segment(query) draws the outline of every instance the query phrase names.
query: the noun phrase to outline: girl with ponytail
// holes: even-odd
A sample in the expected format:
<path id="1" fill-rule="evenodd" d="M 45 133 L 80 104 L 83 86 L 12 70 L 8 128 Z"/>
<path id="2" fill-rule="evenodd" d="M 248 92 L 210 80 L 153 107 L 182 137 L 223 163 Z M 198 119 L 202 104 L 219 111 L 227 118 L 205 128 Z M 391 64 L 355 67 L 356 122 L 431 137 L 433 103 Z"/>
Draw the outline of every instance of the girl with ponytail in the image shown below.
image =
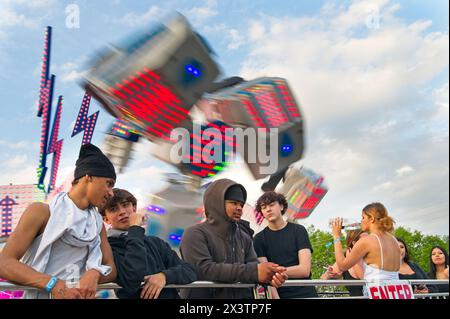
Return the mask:
<path id="1" fill-rule="evenodd" d="M 394 227 L 394 222 L 393 218 L 389 216 L 386 208 L 380 203 L 371 203 L 363 208 L 362 213 L 361 226 L 361 230 L 369 233 L 370 235 L 358 240 L 351 251 L 345 257 L 343 253 L 341 242 L 342 218 L 335 218 L 332 222 L 332 233 L 333 233 L 336 262 L 340 270 L 344 271 L 350 268 L 363 258 L 364 280 L 398 280 L 398 273 L 400 266 L 400 250 L 399 245 L 396 239 L 393 235 Z"/>

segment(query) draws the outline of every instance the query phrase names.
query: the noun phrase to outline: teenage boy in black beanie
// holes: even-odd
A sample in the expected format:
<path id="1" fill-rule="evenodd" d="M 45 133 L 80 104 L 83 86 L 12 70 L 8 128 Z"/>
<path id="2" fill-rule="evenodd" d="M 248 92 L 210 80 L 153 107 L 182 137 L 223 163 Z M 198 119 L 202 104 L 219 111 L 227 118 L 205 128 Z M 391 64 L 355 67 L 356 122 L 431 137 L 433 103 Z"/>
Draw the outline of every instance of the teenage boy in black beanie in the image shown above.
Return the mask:
<path id="1" fill-rule="evenodd" d="M 98 283 L 111 281 L 115 279 L 116 273 L 111 250 L 101 216 L 95 207 L 102 207 L 113 194 L 112 189 L 115 183 L 116 175 L 113 166 L 106 156 L 95 146 L 91 144 L 86 144 L 81 147 L 75 170 L 75 177 L 71 191 L 59 193 L 50 204 L 37 202 L 30 205 L 25 211 L 3 250 L 0 254 L 0 277 L 18 284 L 34 287 L 41 290 L 28 292 L 26 298 L 48 298 L 49 294 L 54 298 L 95 298 Z M 69 282 L 76 287 L 68 286 Z"/>

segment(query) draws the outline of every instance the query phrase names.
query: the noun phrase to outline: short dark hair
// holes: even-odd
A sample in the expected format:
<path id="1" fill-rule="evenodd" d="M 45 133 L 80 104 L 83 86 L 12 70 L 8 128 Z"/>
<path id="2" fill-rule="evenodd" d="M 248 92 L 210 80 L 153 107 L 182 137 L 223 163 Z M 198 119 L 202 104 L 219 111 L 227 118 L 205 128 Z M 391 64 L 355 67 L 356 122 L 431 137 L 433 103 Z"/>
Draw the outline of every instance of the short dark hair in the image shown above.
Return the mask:
<path id="1" fill-rule="evenodd" d="M 288 204 L 284 195 L 273 191 L 269 191 L 260 196 L 256 204 L 256 210 L 261 213 L 262 211 L 262 206 L 264 205 L 268 205 L 276 201 L 283 207 L 282 210 L 281 214 L 284 215 L 288 207 Z"/>
<path id="2" fill-rule="evenodd" d="M 135 197 L 129 192 L 126 190 L 117 188 L 113 188 L 113 197 L 111 197 L 103 207 L 99 209 L 100 214 L 105 217 L 106 210 L 114 210 L 117 206 L 119 203 L 126 202 L 130 202 L 133 206 L 137 206 L 137 201 Z"/>

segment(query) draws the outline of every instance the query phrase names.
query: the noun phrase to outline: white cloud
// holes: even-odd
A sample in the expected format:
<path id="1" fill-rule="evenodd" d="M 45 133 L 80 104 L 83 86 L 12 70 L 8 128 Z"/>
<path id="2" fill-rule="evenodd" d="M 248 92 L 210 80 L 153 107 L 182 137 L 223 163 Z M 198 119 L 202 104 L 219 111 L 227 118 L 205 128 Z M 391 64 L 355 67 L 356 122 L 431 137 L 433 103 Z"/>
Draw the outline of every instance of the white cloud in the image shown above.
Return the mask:
<path id="1" fill-rule="evenodd" d="M 319 137 L 319 142 L 321 145 L 328 146 L 337 142 L 337 139 L 328 137 Z"/>
<path id="2" fill-rule="evenodd" d="M 22 166 L 9 169 L 7 173 L 0 174 L 0 185 L 8 185 L 9 183 L 16 184 L 29 184 L 36 183 L 36 166 L 30 165 L 25 165 L 27 166 L 22 165 Z"/>
<path id="3" fill-rule="evenodd" d="M 28 1 L 20 0 L 16 1 L 10 0 L 0 0 L 0 41 L 2 45 L 2 49 L 0 52 L 0 64 L 7 63 L 10 59 L 7 49 L 11 46 L 14 46 L 14 38 L 18 31 L 22 29 L 39 29 L 46 17 L 50 16 L 53 11 L 51 6 L 55 1 Z"/>
<path id="4" fill-rule="evenodd" d="M 377 192 L 381 190 L 388 190 L 392 188 L 393 184 L 391 181 L 386 181 L 388 182 L 385 182 L 380 185 L 375 186 L 373 189 L 374 192 Z"/>
<path id="5" fill-rule="evenodd" d="M 83 71 L 71 70 L 61 75 L 61 81 L 65 83 L 68 82 L 72 82 L 80 80 L 83 76 L 85 76 L 88 72 L 87 70 Z"/>
<path id="6" fill-rule="evenodd" d="M 205 0 L 203 6 L 198 7 L 194 7 L 187 12 L 189 12 L 188 16 L 192 19 L 196 21 L 201 21 L 215 16 L 218 15 L 217 5 L 218 6 L 217 0 Z"/>
<path id="7" fill-rule="evenodd" d="M 414 170 L 411 166 L 407 165 L 406 165 L 396 170 L 397 177 L 398 176 L 402 177 L 400 176 L 406 175 L 414 171 Z"/>
<path id="8" fill-rule="evenodd" d="M 355 146 L 345 146 L 345 143 L 340 142 L 320 149 L 322 151 L 313 153 L 310 158 L 307 154 L 304 160 L 305 166 L 317 171 L 324 175 L 330 188 L 338 188 L 343 191 L 351 191 L 352 187 L 360 183 L 364 178 L 365 173 L 370 169 L 370 160 L 369 156 Z"/>
<path id="9" fill-rule="evenodd" d="M 211 35 L 224 32 L 229 29 L 224 23 L 217 23 L 215 24 L 206 24 L 202 26 L 201 25 L 202 30 L 202 34 L 206 34 Z"/>
<path id="10" fill-rule="evenodd" d="M 374 135 L 384 134 L 391 129 L 397 124 L 397 121 L 391 119 L 386 122 L 384 121 L 377 123 L 373 125 L 367 126 L 369 127 L 362 129 L 365 131 L 369 132 Z"/>
<path id="11" fill-rule="evenodd" d="M 231 40 L 227 48 L 229 50 L 235 50 L 242 46 L 245 42 L 245 38 L 244 37 L 238 30 L 234 29 L 230 29 L 229 31 L 228 29 L 228 36 Z"/>
<path id="12" fill-rule="evenodd" d="M 6 0 L 5 2 L 9 2 L 26 6 L 30 8 L 37 9 L 48 8 L 53 6 L 59 1 L 55 0 L 18 0 L 10 1 Z"/>
<path id="13" fill-rule="evenodd" d="M 433 203 L 425 205 L 421 204 L 414 209 L 399 209 L 396 213 L 396 219 L 397 225 L 404 225 L 403 220 L 408 219 L 407 227 L 411 229 L 423 230 L 427 234 L 444 234 L 448 235 L 449 214 L 448 213 L 449 208 L 448 201 L 437 201 Z"/>
<path id="14" fill-rule="evenodd" d="M 11 168 L 16 168 L 26 163 L 28 158 L 27 155 L 23 154 L 24 155 L 17 155 L 5 161 L 5 163 L 6 167 Z"/>
<path id="15" fill-rule="evenodd" d="M 431 80 L 437 73 L 448 65 L 448 34 L 436 32 L 423 35 L 425 25 L 418 29 L 417 24 L 406 25 L 396 21 L 391 23 L 384 21 L 379 29 L 370 30 L 365 27 L 363 16 L 365 11 L 357 4 L 353 4 L 348 9 L 326 18 L 322 16 L 294 18 L 285 17 L 282 19 L 267 17 L 258 22 L 258 28 L 266 30 L 264 37 L 254 36 L 254 27 L 250 28 L 249 37 L 255 39 L 250 48 L 250 55 L 242 62 L 241 74 L 248 78 L 275 74 L 287 78 L 302 102 L 310 124 L 315 124 L 339 117 L 345 117 L 351 114 L 366 113 L 370 110 L 378 113 L 381 105 L 386 108 L 401 102 L 405 92 Z M 348 17 L 362 16 L 354 21 Z M 385 11 L 380 11 L 382 18 L 386 15 Z M 380 7 L 387 1 L 379 2 Z M 332 25 L 341 25 L 334 29 Z M 349 35 L 350 29 L 355 35 Z"/>
<path id="16" fill-rule="evenodd" d="M 150 23 L 152 20 L 156 20 L 161 14 L 161 9 L 157 6 L 151 6 L 145 13 L 141 14 L 139 14 L 134 12 L 130 12 L 123 16 L 122 18 L 116 19 L 116 23 L 117 23 L 132 27 L 144 26 Z"/>
<path id="17" fill-rule="evenodd" d="M 334 215 L 359 218 L 361 207 L 376 200 L 385 203 L 397 218 L 400 225 L 415 227 L 427 233 L 448 234 L 448 83 L 431 88 L 434 79 L 448 68 L 449 40 L 448 31 L 430 31 L 431 21 L 419 20 L 407 23 L 395 16 L 400 7 L 387 0 L 374 1 L 354 1 L 348 5 L 329 1 L 318 15 L 280 18 L 265 16 L 250 22 L 247 31 L 249 54 L 242 62 L 240 75 L 248 79 L 264 76 L 279 76 L 288 79 L 291 88 L 300 103 L 306 126 L 306 148 L 302 164 L 322 174 L 329 187 L 329 192 L 313 214 L 303 222 L 326 228 L 326 221 Z M 432 228 L 424 228 L 425 212 L 441 219 L 442 223 L 434 223 Z M 407 215 L 408 210 L 418 212 Z"/>
<path id="18" fill-rule="evenodd" d="M 266 31 L 263 24 L 261 22 L 257 21 L 252 21 L 250 22 L 249 35 L 249 39 L 252 41 L 256 41 L 261 40 L 264 36 Z"/>
<path id="19" fill-rule="evenodd" d="M 351 5 L 347 9 L 341 10 L 340 14 L 330 21 L 330 26 L 334 29 L 349 31 L 353 28 L 361 25 L 365 25 L 368 27 L 378 27 L 381 22 L 382 24 L 381 18 L 382 19 L 380 12 L 385 5 L 390 1 L 388 0 L 366 0 L 362 1 L 353 1 Z M 387 18 L 386 16 L 383 18 Z"/>
<path id="20" fill-rule="evenodd" d="M 447 81 L 442 87 L 434 89 L 432 93 L 436 105 L 438 109 L 437 112 L 437 116 L 440 117 L 448 117 L 449 111 L 449 84 Z"/>
<path id="21" fill-rule="evenodd" d="M 40 9 L 45 8 L 49 8 L 54 6 L 59 2 L 56 0 L 27 0 L 23 2 L 25 3 L 31 8 L 35 8 L 35 9 L 39 8 Z"/>
<path id="22" fill-rule="evenodd" d="M 20 0 L 13 1 L 7 0 L 2 0 L 0 3 L 0 28 L 13 27 L 25 27 L 34 28 L 38 26 L 41 19 L 36 17 L 31 11 L 28 11 L 27 14 L 23 13 L 18 13 L 18 11 L 23 11 L 23 8 L 26 8 L 30 10 L 38 10 L 47 9 L 53 6 L 57 3 L 55 0 L 28 0 L 30 1 Z M 0 33 L 2 32 L 0 29 Z"/>
<path id="23" fill-rule="evenodd" d="M 227 50 L 231 51 L 239 49 L 243 45 L 244 45 L 246 40 L 245 36 L 245 32 L 243 32 L 237 29 L 228 27 L 228 26 L 222 23 L 217 24 L 205 24 L 200 26 L 201 30 L 201 33 L 207 36 L 211 35 L 212 36 L 219 34 L 223 34 L 225 35 L 223 39 L 228 41 Z"/>
<path id="24" fill-rule="evenodd" d="M 63 64 L 60 67 L 61 70 L 64 71 L 76 69 L 78 68 L 78 65 L 76 63 L 72 62 L 67 62 Z"/>
<path id="25" fill-rule="evenodd" d="M 71 183 L 73 180 L 75 166 L 71 165 L 72 166 L 59 167 L 57 178 L 55 184 L 56 188 L 63 187 L 62 191 L 69 191 L 71 187 Z"/>
<path id="26" fill-rule="evenodd" d="M 20 14 L 16 12 L 9 8 L 3 8 L 3 10 L 0 10 L 0 28 L 7 27 L 25 26 L 26 27 L 35 27 L 36 25 L 36 21 L 34 20 L 28 19 L 24 14 Z"/>
<path id="27" fill-rule="evenodd" d="M 30 149 L 34 150 L 38 148 L 39 146 L 40 145 L 36 142 L 24 141 L 14 142 L 16 143 L 9 142 L 2 140 L 0 140 L 0 145 L 2 145 L 11 149 L 19 150 L 23 149 L 24 150 L 30 150 Z"/>

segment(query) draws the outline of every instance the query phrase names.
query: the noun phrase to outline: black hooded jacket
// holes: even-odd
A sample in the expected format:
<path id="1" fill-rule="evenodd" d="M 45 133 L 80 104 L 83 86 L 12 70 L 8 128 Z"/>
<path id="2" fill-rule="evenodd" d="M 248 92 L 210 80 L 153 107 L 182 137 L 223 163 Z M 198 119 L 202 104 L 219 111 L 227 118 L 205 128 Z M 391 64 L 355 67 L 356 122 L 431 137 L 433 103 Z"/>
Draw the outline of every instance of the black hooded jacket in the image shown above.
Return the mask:
<path id="1" fill-rule="evenodd" d="M 243 186 L 228 179 L 220 179 L 211 184 L 205 192 L 204 199 L 205 212 L 207 219 L 204 223 L 190 227 L 184 232 L 180 247 L 180 251 L 183 259 L 196 267 L 200 280 L 211 281 L 223 283 L 258 283 L 257 257 L 253 247 L 252 232 L 248 222 L 242 220 L 235 222 L 226 215 L 225 206 L 225 194 L 228 188 L 234 185 L 241 186 L 246 198 L 246 192 Z M 188 298 L 198 298 L 239 299 L 253 298 L 251 288 L 194 288 L 183 291 L 182 296 Z"/>
<path id="2" fill-rule="evenodd" d="M 162 272 L 166 277 L 166 285 L 173 284 L 187 284 L 197 280 L 197 275 L 193 267 L 180 259 L 175 251 L 171 249 L 168 243 L 157 237 L 153 236 L 146 236 L 144 228 L 137 226 L 131 226 L 128 231 L 128 235 L 117 237 L 109 237 L 108 240 L 111 246 L 117 271 L 117 277 L 116 282 L 123 288 L 118 290 L 117 295 L 120 299 L 139 299 L 142 288 L 140 283 L 144 281 L 144 276 L 155 274 Z M 160 294 L 159 299 L 175 299 L 179 298 L 178 292 L 174 289 L 164 288 Z"/>

